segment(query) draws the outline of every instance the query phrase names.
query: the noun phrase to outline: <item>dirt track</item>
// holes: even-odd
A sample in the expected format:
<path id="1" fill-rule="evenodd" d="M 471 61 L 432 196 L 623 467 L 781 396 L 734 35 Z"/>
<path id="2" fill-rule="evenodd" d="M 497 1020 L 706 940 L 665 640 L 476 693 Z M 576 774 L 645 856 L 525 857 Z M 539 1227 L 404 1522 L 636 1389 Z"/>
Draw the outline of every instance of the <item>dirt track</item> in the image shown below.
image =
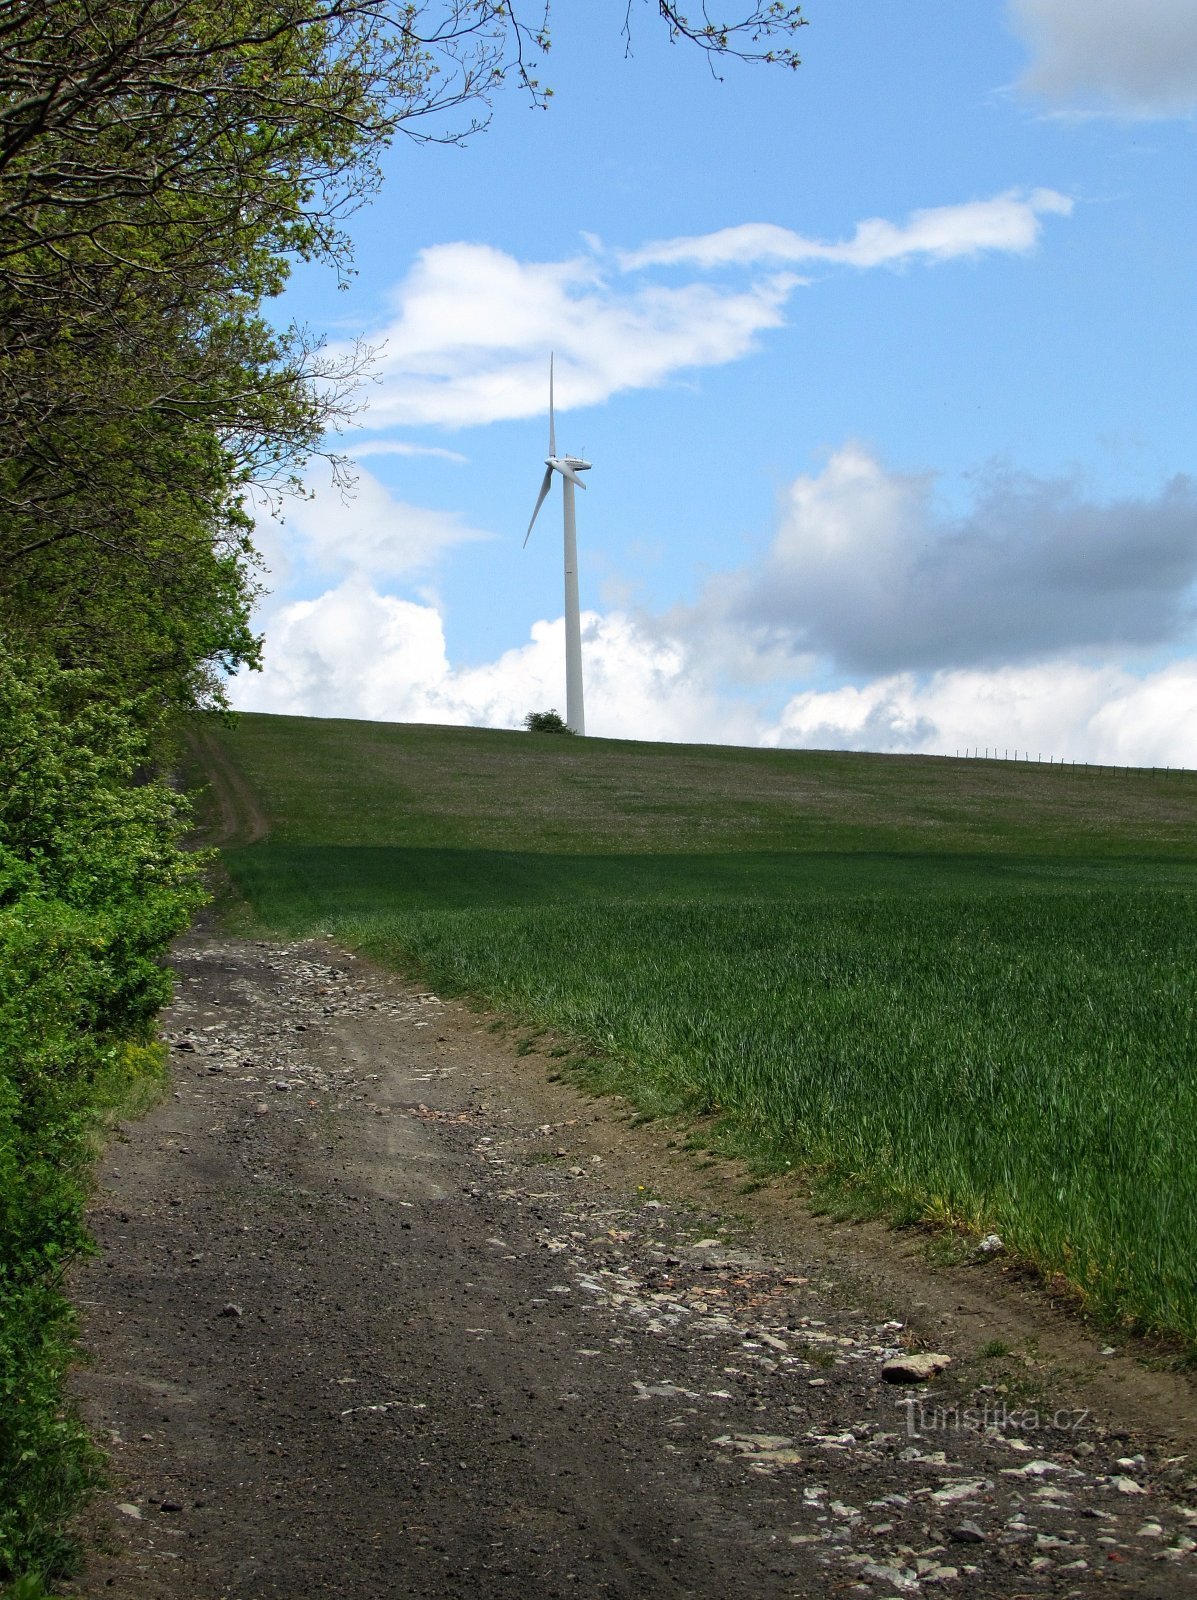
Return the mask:
<path id="1" fill-rule="evenodd" d="M 264 839 L 269 832 L 269 822 L 252 787 L 229 757 L 220 740 L 200 724 L 190 729 L 187 735 L 187 748 L 207 788 L 206 827 L 196 842 L 207 845 L 252 844 Z"/>
<path id="2" fill-rule="evenodd" d="M 171 1097 L 108 1152 L 93 1218 L 101 1253 L 77 1278 L 95 1365 L 79 1379 L 88 1413 L 111 1450 L 115 1484 L 92 1518 L 99 1549 L 73 1593 L 178 1600 L 248 1597 L 565 1596 L 1064 1595 L 1193 1593 L 1197 1486 L 1185 1455 L 1194 1410 L 1190 1384 L 1099 1353 L 1101 1339 L 1003 1278 L 999 1263 L 932 1273 L 901 1239 L 806 1218 L 769 1192 L 738 1198 L 728 1168 L 703 1173 L 611 1102 L 592 1102 L 552 1078 L 546 1040 L 527 1055 L 483 1018 L 321 947 L 254 944 L 196 935 L 179 950 L 179 999 L 166 1019 L 176 1083 Z M 910 1389 L 881 1381 L 885 1356 L 918 1344 L 954 1357 L 945 1374 Z M 724 1223 L 730 1206 L 756 1216 L 755 1235 Z M 1010 1356 L 980 1354 L 996 1336 L 1013 1345 Z M 987 1433 L 952 1405 L 985 1413 Z"/>

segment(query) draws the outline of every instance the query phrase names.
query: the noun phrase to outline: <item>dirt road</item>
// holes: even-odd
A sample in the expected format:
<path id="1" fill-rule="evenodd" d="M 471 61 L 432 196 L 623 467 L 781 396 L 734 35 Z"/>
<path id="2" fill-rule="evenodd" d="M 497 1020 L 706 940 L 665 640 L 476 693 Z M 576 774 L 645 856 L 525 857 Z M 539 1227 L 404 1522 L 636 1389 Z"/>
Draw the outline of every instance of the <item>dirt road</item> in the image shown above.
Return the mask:
<path id="1" fill-rule="evenodd" d="M 998 1256 L 942 1273 L 926 1268 L 909 1240 L 801 1216 L 766 1193 L 736 1197 L 734 1172 L 702 1169 L 610 1102 L 592 1102 L 552 1076 L 551 1041 L 522 1042 L 481 1017 L 320 946 L 256 944 L 196 935 L 178 951 L 179 998 L 165 1020 L 175 1080 L 171 1096 L 107 1152 L 93 1219 L 101 1250 L 75 1282 L 95 1363 L 79 1377 L 86 1410 L 112 1457 L 113 1487 L 91 1517 L 96 1554 L 70 1593 L 147 1600 L 569 1596 L 1177 1596 L 1194 1592 L 1197 1483 L 1185 1450 L 1195 1411 L 1189 1382 L 1143 1369 L 1003 1276 Z M 926 1383 L 885 1382 L 885 1361 L 919 1347 L 953 1359 Z M 734 1206 L 757 1218 L 755 1233 L 724 1220 Z"/>

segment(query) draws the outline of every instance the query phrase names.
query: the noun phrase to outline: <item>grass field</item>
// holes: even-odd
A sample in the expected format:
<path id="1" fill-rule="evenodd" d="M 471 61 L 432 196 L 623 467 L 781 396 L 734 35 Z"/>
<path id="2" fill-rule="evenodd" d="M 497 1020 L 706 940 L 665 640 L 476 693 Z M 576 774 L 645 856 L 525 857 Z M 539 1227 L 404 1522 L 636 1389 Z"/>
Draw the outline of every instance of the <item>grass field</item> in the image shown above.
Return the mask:
<path id="1" fill-rule="evenodd" d="M 1000 1235 L 1048 1271 L 1063 1273 L 1107 1314 L 1197 1339 L 1197 778 L 929 758 L 648 745 L 485 731 L 247 716 L 220 743 L 259 798 L 271 831 L 261 842 L 226 850 L 229 871 L 263 925 L 288 933 L 328 932 L 449 990 L 484 997 L 533 1025 L 554 1026 L 606 1061 L 605 1075 L 644 1107 L 720 1115 L 728 1136 L 772 1165 L 795 1164 L 899 1217 L 929 1216 Z"/>

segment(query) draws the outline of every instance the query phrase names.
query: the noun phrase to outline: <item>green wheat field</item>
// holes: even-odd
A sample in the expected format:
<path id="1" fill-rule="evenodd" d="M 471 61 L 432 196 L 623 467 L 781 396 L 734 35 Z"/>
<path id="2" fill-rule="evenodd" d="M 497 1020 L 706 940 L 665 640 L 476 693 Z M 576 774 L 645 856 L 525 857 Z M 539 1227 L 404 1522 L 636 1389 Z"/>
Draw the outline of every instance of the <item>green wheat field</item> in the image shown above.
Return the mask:
<path id="1" fill-rule="evenodd" d="M 260 926 L 287 935 L 324 933 L 451 992 L 475 997 L 577 1041 L 580 1061 L 643 1108 L 714 1118 L 726 1140 L 772 1171 L 789 1165 L 868 1210 L 1001 1235 L 1008 1246 L 1077 1286 L 1092 1309 L 1141 1328 L 1197 1337 L 1197 776 L 935 758 L 681 746 L 407 725 L 246 715 L 235 728 L 207 731 L 256 795 L 271 830 L 259 843 L 227 846 L 225 865 Z"/>

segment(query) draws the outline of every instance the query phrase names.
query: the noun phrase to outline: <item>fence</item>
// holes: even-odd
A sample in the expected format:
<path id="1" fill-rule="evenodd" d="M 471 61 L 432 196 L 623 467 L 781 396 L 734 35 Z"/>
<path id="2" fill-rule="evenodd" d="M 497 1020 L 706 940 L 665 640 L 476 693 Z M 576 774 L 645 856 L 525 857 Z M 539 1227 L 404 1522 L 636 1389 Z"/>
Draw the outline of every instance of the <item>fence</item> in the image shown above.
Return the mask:
<path id="1" fill-rule="evenodd" d="M 1016 747 L 1012 753 L 1009 748 L 976 746 L 955 750 L 956 759 L 972 759 L 992 761 L 1013 761 L 1028 765 L 1047 765 L 1054 769 L 1088 772 L 1097 775 L 1137 775 L 1142 776 L 1188 778 L 1194 776 L 1194 769 L 1166 766 L 1123 766 L 1106 763 L 1101 764 L 1057 758 L 1050 754 L 1045 762 L 1042 752 L 1034 755 L 1025 750 L 1020 754 Z"/>

